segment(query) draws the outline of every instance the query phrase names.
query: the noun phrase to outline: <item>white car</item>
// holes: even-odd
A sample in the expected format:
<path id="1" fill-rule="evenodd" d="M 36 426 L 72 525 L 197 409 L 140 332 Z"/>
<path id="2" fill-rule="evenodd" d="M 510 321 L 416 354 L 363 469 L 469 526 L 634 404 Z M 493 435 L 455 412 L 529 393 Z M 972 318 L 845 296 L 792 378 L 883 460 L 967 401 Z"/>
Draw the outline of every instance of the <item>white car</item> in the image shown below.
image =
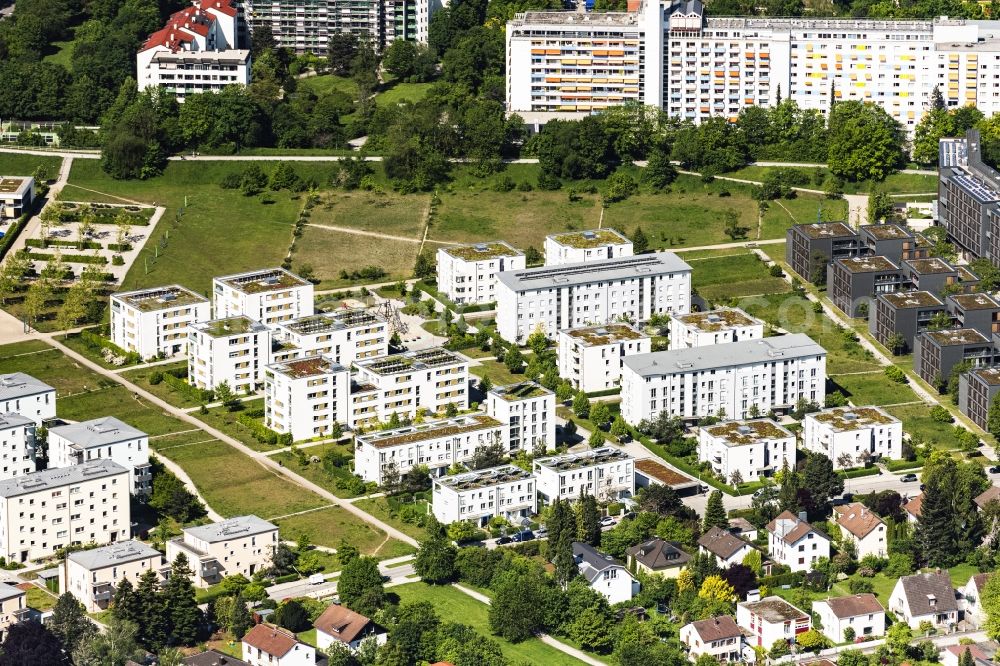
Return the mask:
<path id="1" fill-rule="evenodd" d="M 610 516 L 607 516 L 601 519 L 600 524 L 603 527 L 611 527 L 617 524 L 614 518 Z"/>

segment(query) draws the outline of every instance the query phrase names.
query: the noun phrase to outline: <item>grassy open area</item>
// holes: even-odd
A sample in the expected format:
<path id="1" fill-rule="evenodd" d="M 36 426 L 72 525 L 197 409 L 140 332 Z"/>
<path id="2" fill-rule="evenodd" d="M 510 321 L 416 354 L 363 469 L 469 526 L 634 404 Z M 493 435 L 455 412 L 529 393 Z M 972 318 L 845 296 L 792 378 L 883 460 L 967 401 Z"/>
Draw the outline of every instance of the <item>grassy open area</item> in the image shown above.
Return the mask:
<path id="1" fill-rule="evenodd" d="M 32 586 L 26 590 L 26 606 L 41 611 L 51 610 L 55 605 L 57 598 L 51 593 L 36 586 Z"/>
<path id="2" fill-rule="evenodd" d="M 295 540 L 304 532 L 314 544 L 336 549 L 342 542 L 346 542 L 358 548 L 361 553 L 386 559 L 412 553 L 414 549 L 409 545 L 389 537 L 382 531 L 366 523 L 339 507 L 329 507 L 285 518 L 276 521 L 284 538 Z"/>
<path id="3" fill-rule="evenodd" d="M 416 539 L 420 540 L 428 537 L 425 529 L 416 525 L 402 521 L 389 505 L 388 500 L 383 497 L 361 499 L 354 502 L 354 505 L 389 525 Z M 418 506 L 425 511 L 429 504 L 423 500 L 418 500 Z"/>
<path id="4" fill-rule="evenodd" d="M 878 187 L 888 193 L 924 193 L 937 191 L 937 181 L 936 176 L 910 173 L 896 173 L 891 175 L 883 183 L 874 183 L 870 181 L 845 182 L 843 188 L 845 193 L 868 193 L 873 186 Z M 823 190 L 833 177 L 827 168 L 801 167 L 780 167 L 802 173 L 809 181 L 800 186 L 809 189 Z M 769 171 L 773 171 L 776 167 L 749 166 L 723 175 L 748 180 L 761 181 Z M 822 174 L 823 179 L 822 183 L 817 183 L 816 174 Z"/>
<path id="5" fill-rule="evenodd" d="M 43 62 L 57 64 L 61 65 L 72 72 L 72 56 L 75 40 L 71 39 L 64 41 L 55 41 L 50 43 L 47 50 L 48 52 L 43 58 Z M 75 32 L 75 28 L 69 28 L 69 32 Z"/>
<path id="6" fill-rule="evenodd" d="M 44 166 L 47 170 L 50 178 L 56 178 L 62 159 L 58 157 L 41 156 L 26 154 L 8 153 L 2 152 L 0 156 L 0 175 L 11 176 L 31 176 L 38 166 Z"/>
<path id="7" fill-rule="evenodd" d="M 412 102 L 418 102 L 426 97 L 432 83 L 416 83 L 396 82 L 386 89 L 376 94 L 375 100 L 377 105 L 382 106 L 386 106 L 401 103 L 405 101 Z"/>
<path id="8" fill-rule="evenodd" d="M 275 450 L 277 446 L 263 443 L 254 438 L 249 428 L 238 421 L 240 414 L 247 410 L 264 409 L 264 398 L 243 399 L 244 410 L 234 412 L 223 406 L 210 408 L 206 414 L 198 412 L 192 413 L 196 418 L 234 438 L 242 442 L 249 447 L 257 451 L 264 451 Z"/>
<path id="9" fill-rule="evenodd" d="M 310 212 L 308 224 L 338 226 L 419 240 L 422 234 L 425 215 L 429 205 L 429 196 L 424 194 L 402 195 L 389 191 L 381 193 L 361 191 L 344 192 L 333 190 L 322 195 L 319 202 Z"/>
<path id="10" fill-rule="evenodd" d="M 426 601 L 431 603 L 443 621 L 461 623 L 469 626 L 486 636 L 491 636 L 488 623 L 488 606 L 471 597 L 451 586 L 432 586 L 421 582 L 391 587 L 390 591 L 398 595 L 402 602 L 413 601 Z M 500 644 L 505 656 L 512 661 L 518 663 L 545 664 L 549 666 L 578 666 L 581 662 L 543 643 L 537 637 L 515 645 L 495 636 L 491 637 Z"/>
<path id="11" fill-rule="evenodd" d="M 297 474 L 322 487 L 339 497 L 352 497 L 357 496 L 338 487 L 336 482 L 336 478 L 327 473 L 323 466 L 322 459 L 328 452 L 336 450 L 353 457 L 353 452 L 349 441 L 341 443 L 330 443 L 313 446 L 303 447 L 299 449 L 306 457 L 307 463 L 303 466 L 299 464 L 298 459 L 291 451 L 283 451 L 270 457 L 280 463 Z M 350 469 L 337 470 L 345 476 L 351 476 Z M 315 457 L 321 461 L 317 462 L 310 461 Z"/>
<path id="12" fill-rule="evenodd" d="M 123 372 L 122 376 L 142 387 L 146 390 L 169 403 L 182 408 L 197 407 L 200 403 L 185 393 L 164 382 L 154 385 L 149 383 L 149 377 L 156 372 L 165 372 L 169 370 L 187 367 L 187 361 L 179 361 L 175 363 L 151 366 Z"/>
<path id="13" fill-rule="evenodd" d="M 488 376 L 495 387 L 520 382 L 525 380 L 524 374 L 512 374 L 504 364 L 493 360 L 484 360 L 478 365 L 470 365 L 469 369 L 470 373 L 480 378 Z"/>
<path id="14" fill-rule="evenodd" d="M 704 258 L 690 258 L 685 255 L 680 256 L 692 265 L 693 273 L 692 278 L 694 287 L 701 296 L 711 301 L 760 294 L 778 294 L 790 291 L 790 286 L 782 278 L 769 276 L 768 268 L 756 254 L 746 250 L 729 250 L 729 255 Z"/>
<path id="15" fill-rule="evenodd" d="M 835 378 L 835 382 L 842 388 L 845 395 L 854 405 L 892 405 L 900 403 L 918 402 L 919 398 L 910 388 L 904 385 L 890 383 L 881 370 L 868 374 L 839 375 Z"/>
<path id="16" fill-rule="evenodd" d="M 320 280 L 319 288 L 325 289 L 369 283 L 394 281 L 412 277 L 414 265 L 419 247 L 419 242 L 400 241 L 359 235 L 313 226 L 306 226 L 302 237 L 298 239 L 293 257 L 293 270 L 307 264 L 312 267 L 316 278 Z M 345 269 L 348 273 L 371 266 L 379 268 L 386 274 L 378 279 L 341 279 L 340 271 Z"/>
<path id="17" fill-rule="evenodd" d="M 343 92 L 349 95 L 354 99 L 357 95 L 357 87 L 353 80 L 348 77 L 342 77 L 330 74 L 299 79 L 297 83 L 299 89 L 311 91 L 319 97 L 330 92 L 335 91 Z"/>
<path id="18" fill-rule="evenodd" d="M 898 418 L 903 422 L 904 432 L 912 437 L 940 448 L 954 448 L 956 444 L 953 429 L 955 424 L 935 422 L 929 415 L 929 405 L 922 404 L 892 406 L 885 409 L 888 413 Z M 946 396 L 943 400 L 949 400 Z"/>

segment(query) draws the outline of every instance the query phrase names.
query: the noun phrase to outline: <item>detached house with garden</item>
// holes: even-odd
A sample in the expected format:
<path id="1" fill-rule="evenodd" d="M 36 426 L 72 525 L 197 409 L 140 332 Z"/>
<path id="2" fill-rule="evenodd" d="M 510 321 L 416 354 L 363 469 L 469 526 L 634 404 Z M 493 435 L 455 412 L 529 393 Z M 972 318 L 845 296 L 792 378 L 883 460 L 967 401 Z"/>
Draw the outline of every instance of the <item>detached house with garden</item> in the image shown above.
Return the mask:
<path id="1" fill-rule="evenodd" d="M 818 559 L 830 557 L 830 539 L 807 522 L 804 515 L 797 516 L 785 510 L 767 525 L 769 553 L 774 562 L 787 566 L 793 571 L 810 571 Z"/>
<path id="2" fill-rule="evenodd" d="M 867 593 L 841 597 L 835 597 L 813 602 L 812 610 L 818 617 L 822 626 L 821 632 L 834 644 L 859 639 L 869 640 L 884 635 L 886 624 L 885 611 L 874 594 Z"/>
<path id="3" fill-rule="evenodd" d="M 935 627 L 946 629 L 957 623 L 959 609 L 956 592 L 952 586 L 949 573 L 921 573 L 902 577 L 898 580 L 889 598 L 888 610 L 894 613 L 898 619 L 905 622 L 913 629 L 918 629 L 923 622 L 928 622 Z"/>

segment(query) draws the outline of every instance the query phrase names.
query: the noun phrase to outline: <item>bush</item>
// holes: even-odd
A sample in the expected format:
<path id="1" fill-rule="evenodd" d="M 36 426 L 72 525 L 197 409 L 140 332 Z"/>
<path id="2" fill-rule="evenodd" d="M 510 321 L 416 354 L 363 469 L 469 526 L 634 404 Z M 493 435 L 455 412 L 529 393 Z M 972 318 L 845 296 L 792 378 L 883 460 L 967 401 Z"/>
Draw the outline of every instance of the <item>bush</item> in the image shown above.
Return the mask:
<path id="1" fill-rule="evenodd" d="M 936 405 L 930 409 L 929 414 L 932 420 L 939 423 L 951 423 L 953 419 L 949 411 L 944 407 L 940 405 Z"/>
<path id="2" fill-rule="evenodd" d="M 112 266 L 123 266 L 125 262 L 123 258 L 119 255 L 114 255 L 112 258 Z"/>
<path id="3" fill-rule="evenodd" d="M 874 586 L 872 581 L 866 578 L 851 578 L 848 584 L 849 591 L 853 594 L 873 593 L 874 589 Z"/>
<path id="4" fill-rule="evenodd" d="M 769 269 L 769 275 L 773 277 L 780 278 L 784 276 L 783 272 L 781 268 L 778 264 L 773 264 Z"/>
<path id="5" fill-rule="evenodd" d="M 150 385 L 157 385 L 163 382 L 164 376 L 163 372 L 159 371 L 154 371 L 150 376 L 148 380 Z"/>
<path id="6" fill-rule="evenodd" d="M 163 380 L 169 386 L 186 395 L 194 401 L 202 403 L 208 403 L 214 401 L 214 391 L 201 389 L 191 385 L 186 380 L 187 372 L 183 369 L 183 375 L 178 376 L 172 372 L 164 373 Z"/>
<path id="7" fill-rule="evenodd" d="M 759 578 L 759 585 L 772 589 L 785 585 L 796 586 L 800 585 L 803 581 L 805 577 L 805 572 L 788 572 Z"/>
<path id="8" fill-rule="evenodd" d="M 908 379 L 903 371 L 899 367 L 892 365 L 885 367 L 884 373 L 887 378 L 896 383 L 901 384 L 908 384 Z"/>
<path id="9" fill-rule="evenodd" d="M 128 352 L 113 343 L 98 332 L 101 329 L 88 329 L 80 331 L 78 335 L 80 340 L 91 350 L 98 353 L 102 353 L 105 349 L 112 354 L 123 359 L 123 365 L 137 364 L 142 360 L 140 356 L 137 352 Z"/>
<path id="10" fill-rule="evenodd" d="M 2 260 L 10 249 L 16 239 L 32 215 L 30 213 L 26 213 L 19 218 L 7 231 L 3 238 L 0 238 L 0 260 Z"/>
<path id="11" fill-rule="evenodd" d="M 224 176 L 220 183 L 220 187 L 223 189 L 240 189 L 242 179 L 240 174 L 236 173 L 229 173 Z"/>
<path id="12" fill-rule="evenodd" d="M 246 410 L 237 417 L 238 422 L 248 428 L 255 439 L 263 443 L 271 445 L 279 444 L 286 445 L 291 444 L 291 433 L 279 434 L 265 426 L 258 420 L 263 414 L 255 418 L 252 414 L 260 410 Z"/>

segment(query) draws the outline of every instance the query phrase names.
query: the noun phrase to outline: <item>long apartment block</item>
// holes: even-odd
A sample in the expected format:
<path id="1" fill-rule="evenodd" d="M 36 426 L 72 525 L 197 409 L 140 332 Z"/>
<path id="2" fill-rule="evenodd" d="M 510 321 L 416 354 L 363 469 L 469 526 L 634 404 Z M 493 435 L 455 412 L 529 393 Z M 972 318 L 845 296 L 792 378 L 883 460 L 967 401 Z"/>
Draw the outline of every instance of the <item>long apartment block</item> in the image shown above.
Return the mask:
<path id="1" fill-rule="evenodd" d="M 187 327 L 196 322 L 211 319 L 211 306 L 208 299 L 180 285 L 153 288 L 112 294 L 110 298 L 110 334 L 112 343 L 127 351 L 136 352 L 144 359 L 182 354 L 186 352 L 188 338 Z"/>
<path id="2" fill-rule="evenodd" d="M 969 130 L 965 137 L 940 140 L 939 149 L 938 215 L 940 224 L 947 230 L 948 238 L 966 259 L 971 260 L 982 257 L 989 258 L 994 265 L 1000 265 L 1000 247 L 995 240 L 1000 232 L 1000 173 L 990 167 L 982 160 L 979 130 Z"/>
<path id="3" fill-rule="evenodd" d="M 581 262 L 500 273 L 497 291 L 497 329 L 502 338 L 512 342 L 521 342 L 538 329 L 553 341 L 561 329 L 605 324 L 623 319 L 635 322 L 646 321 L 654 314 L 684 314 L 691 310 L 691 267 L 671 251 L 650 254 Z"/>
<path id="4" fill-rule="evenodd" d="M 537 498 L 536 482 L 533 474 L 513 465 L 503 465 L 496 467 L 472 471 L 466 473 L 434 479 L 432 495 L 432 510 L 438 521 L 445 525 L 462 520 L 474 521 L 480 527 L 486 526 L 493 517 L 501 517 L 517 525 L 521 520 L 535 513 Z"/>
<path id="5" fill-rule="evenodd" d="M 992 338 L 974 329 L 962 328 L 927 331 L 917 336 L 914 343 L 914 369 L 922 379 L 933 386 L 948 381 L 953 368 L 960 363 L 967 362 L 974 367 L 992 366 L 998 358 L 998 352 Z"/>
<path id="6" fill-rule="evenodd" d="M 764 338 L 764 322 L 737 308 L 719 308 L 714 310 L 691 313 L 672 317 L 670 323 L 669 349 L 680 349 L 715 345 L 754 339 Z"/>
<path id="7" fill-rule="evenodd" d="M 213 316 L 219 319 L 238 316 L 246 316 L 259 322 L 272 329 L 282 323 L 314 314 L 313 294 L 314 290 L 311 283 L 281 268 L 272 268 L 213 278 Z"/>
<path id="8" fill-rule="evenodd" d="M 670 116 L 697 122 L 714 116 L 735 120 L 743 108 L 776 105 L 780 99 L 791 99 L 801 108 L 826 112 L 834 101 L 854 100 L 878 104 L 912 134 L 936 86 L 949 107 L 976 106 L 988 116 L 1000 109 L 1000 22 L 947 19 L 913 20 L 707 17 L 701 0 L 686 0 L 667 6 L 655 0 L 643 0 L 635 11 L 614 13 L 528 12 L 517 15 L 507 26 L 507 110 L 521 114 L 528 122 L 540 124 L 552 118 L 577 117 L 634 100 L 664 109 Z"/>
<path id="9" fill-rule="evenodd" d="M 280 342 L 283 354 L 302 356 L 325 355 L 335 362 L 348 366 L 357 360 L 387 355 L 390 335 L 388 323 L 381 317 L 372 312 L 359 308 L 316 314 L 299 318 L 279 324 L 275 332 L 275 340 Z"/>
<path id="10" fill-rule="evenodd" d="M 926 291 L 912 291 L 880 294 L 873 300 L 869 313 L 869 332 L 884 346 L 897 353 L 908 353 L 912 351 L 915 337 L 930 328 L 935 318 L 946 311 L 944 303 L 937 295 Z M 895 340 L 903 344 L 894 347 L 894 339 L 897 334 L 902 337 Z"/>

